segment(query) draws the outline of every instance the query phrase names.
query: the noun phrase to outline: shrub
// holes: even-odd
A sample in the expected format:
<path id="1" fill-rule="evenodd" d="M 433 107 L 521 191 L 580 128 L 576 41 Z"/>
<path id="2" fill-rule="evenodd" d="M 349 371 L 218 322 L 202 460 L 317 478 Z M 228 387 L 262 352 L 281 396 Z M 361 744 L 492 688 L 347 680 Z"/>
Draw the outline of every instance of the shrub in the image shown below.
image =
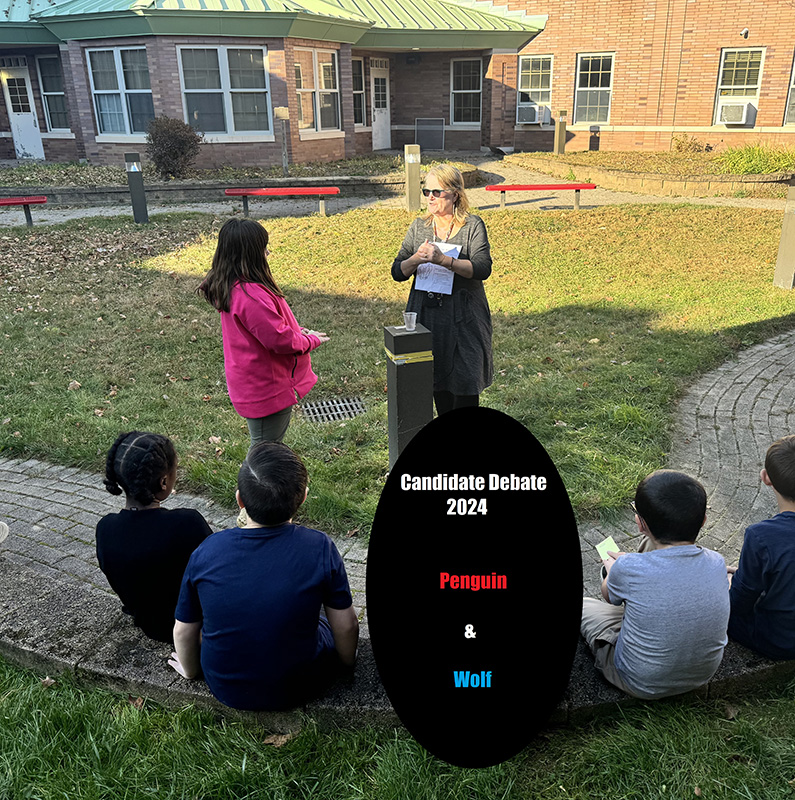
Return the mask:
<path id="1" fill-rule="evenodd" d="M 150 120 L 147 136 L 147 153 L 159 176 L 164 179 L 185 177 L 198 154 L 203 138 L 203 134 L 198 133 L 189 125 L 180 120 L 163 116 Z"/>
<path id="2" fill-rule="evenodd" d="M 709 152 L 713 149 L 711 145 L 702 142 L 693 136 L 689 136 L 685 133 L 673 136 L 671 140 L 671 151 L 679 153 L 694 153 Z"/>
<path id="3" fill-rule="evenodd" d="M 724 172 L 737 175 L 750 174 L 795 173 L 795 149 L 776 148 L 766 144 L 751 144 L 735 148 L 730 147 L 718 155 L 717 160 Z"/>

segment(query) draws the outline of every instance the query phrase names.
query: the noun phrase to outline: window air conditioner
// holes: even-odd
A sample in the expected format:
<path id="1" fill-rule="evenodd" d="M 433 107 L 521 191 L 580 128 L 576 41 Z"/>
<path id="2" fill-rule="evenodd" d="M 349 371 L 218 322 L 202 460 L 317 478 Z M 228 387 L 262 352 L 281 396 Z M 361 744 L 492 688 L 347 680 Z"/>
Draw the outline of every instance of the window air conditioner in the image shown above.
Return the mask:
<path id="1" fill-rule="evenodd" d="M 546 106 L 527 105 L 518 105 L 517 122 L 520 124 L 549 124 L 551 117 L 550 109 Z"/>
<path id="2" fill-rule="evenodd" d="M 730 125 L 742 125 L 746 123 L 749 105 L 748 103 L 723 103 L 719 110 L 719 123 Z"/>

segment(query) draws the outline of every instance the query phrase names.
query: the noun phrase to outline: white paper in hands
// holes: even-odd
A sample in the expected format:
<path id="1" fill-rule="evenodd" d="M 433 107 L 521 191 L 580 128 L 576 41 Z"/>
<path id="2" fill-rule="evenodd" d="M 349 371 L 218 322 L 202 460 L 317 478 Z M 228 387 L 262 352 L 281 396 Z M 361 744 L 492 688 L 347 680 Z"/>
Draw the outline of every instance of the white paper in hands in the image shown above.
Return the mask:
<path id="1" fill-rule="evenodd" d="M 454 277 L 454 273 L 445 267 L 429 262 L 417 266 L 414 288 L 423 291 L 429 291 L 441 294 L 451 294 Z M 459 256 L 462 246 L 443 242 L 433 242 L 435 246 L 439 248 L 444 255 L 455 259 Z"/>

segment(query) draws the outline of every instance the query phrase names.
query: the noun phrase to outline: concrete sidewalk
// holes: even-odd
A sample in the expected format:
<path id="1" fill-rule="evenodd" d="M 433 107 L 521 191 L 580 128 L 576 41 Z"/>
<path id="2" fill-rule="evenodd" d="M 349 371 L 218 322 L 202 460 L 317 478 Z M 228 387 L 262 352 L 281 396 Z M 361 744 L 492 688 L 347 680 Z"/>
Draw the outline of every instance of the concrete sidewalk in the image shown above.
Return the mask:
<path id="1" fill-rule="evenodd" d="M 119 499 L 104 492 L 100 475 L 30 460 L 0 459 L 0 518 L 9 523 L 10 535 L 0 546 L 0 656 L 48 673 L 71 669 L 88 682 L 135 695 L 144 695 L 174 707 L 192 701 L 228 714 L 235 713 L 215 702 L 202 682 L 185 682 L 165 664 L 171 648 L 146 639 L 131 623 L 96 565 L 93 530 L 100 516 L 120 509 Z M 721 552 L 729 563 L 737 563 L 745 525 L 776 513 L 774 497 L 758 480 L 765 450 L 773 440 L 795 430 L 795 330 L 746 351 L 697 382 L 679 403 L 669 467 L 685 470 L 706 485 L 709 498 L 708 522 L 700 542 Z M 323 723 L 354 724 L 361 722 L 396 722 L 372 661 L 366 622 L 365 570 L 366 550 L 355 538 L 337 541 L 349 574 L 355 606 L 363 620 L 360 660 L 353 680 L 304 710 Z M 592 660 L 581 642 L 568 691 L 557 716 L 563 720 L 628 698 L 602 681 L 594 672 Z M 610 534 L 622 548 L 632 550 L 637 533 L 629 509 L 612 524 L 583 524 L 580 529 L 586 595 L 598 596 L 598 562 L 594 544 Z M 717 694 L 750 672 L 793 669 L 793 662 L 775 666 L 734 645 L 729 647 L 720 670 L 706 691 Z M 168 505 L 196 507 L 216 530 L 235 524 L 228 511 L 200 498 L 175 495 Z M 268 726 L 278 730 L 301 726 L 300 712 L 261 715 Z"/>

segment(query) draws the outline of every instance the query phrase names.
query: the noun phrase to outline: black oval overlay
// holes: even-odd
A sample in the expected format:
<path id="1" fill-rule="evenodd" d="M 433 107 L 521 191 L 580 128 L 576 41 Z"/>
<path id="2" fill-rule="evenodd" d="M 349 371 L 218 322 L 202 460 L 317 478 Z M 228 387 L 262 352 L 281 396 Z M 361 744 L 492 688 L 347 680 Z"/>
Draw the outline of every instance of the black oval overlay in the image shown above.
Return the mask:
<path id="1" fill-rule="evenodd" d="M 431 753 L 457 766 L 482 767 L 502 762 L 520 752 L 549 719 L 566 690 L 577 643 L 582 606 L 582 564 L 577 526 L 563 482 L 543 447 L 522 424 L 502 413 L 488 408 L 464 408 L 436 418 L 414 437 L 394 466 L 379 501 L 369 545 L 366 586 L 369 627 L 375 660 L 392 706 L 410 733 Z M 485 489 L 404 489 L 411 479 L 436 476 L 483 477 Z"/>

